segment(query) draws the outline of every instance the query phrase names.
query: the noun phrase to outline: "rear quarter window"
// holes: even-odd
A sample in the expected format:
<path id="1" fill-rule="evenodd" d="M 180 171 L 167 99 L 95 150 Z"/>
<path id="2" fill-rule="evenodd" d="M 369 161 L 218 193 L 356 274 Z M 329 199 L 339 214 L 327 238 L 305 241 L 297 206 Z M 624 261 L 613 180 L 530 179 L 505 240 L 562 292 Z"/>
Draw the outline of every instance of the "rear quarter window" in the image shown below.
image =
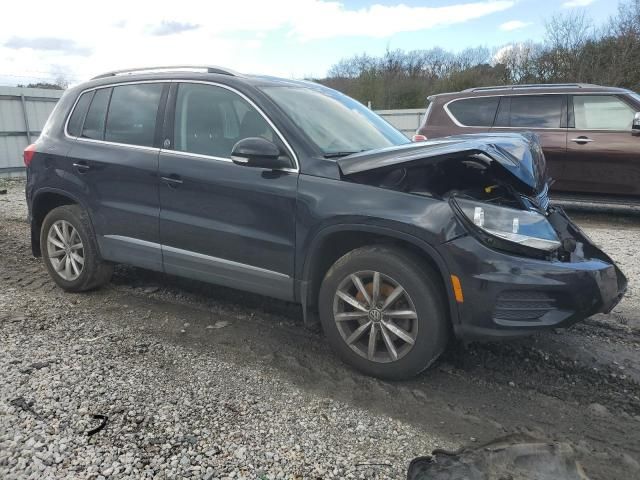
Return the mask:
<path id="1" fill-rule="evenodd" d="M 88 139 L 103 140 L 104 136 L 104 128 L 107 109 L 111 92 L 111 88 L 97 90 L 91 102 L 84 124 L 82 132 L 82 137 Z"/>
<path id="2" fill-rule="evenodd" d="M 447 108 L 452 116 L 461 124 L 465 126 L 492 127 L 499 102 L 499 97 L 481 97 L 475 98 L 456 100 L 449 103 Z"/>
<path id="3" fill-rule="evenodd" d="M 82 94 L 77 102 L 68 122 L 67 129 L 67 133 L 72 136 L 76 137 L 80 135 L 82 130 L 82 125 L 94 92 L 90 91 Z"/>

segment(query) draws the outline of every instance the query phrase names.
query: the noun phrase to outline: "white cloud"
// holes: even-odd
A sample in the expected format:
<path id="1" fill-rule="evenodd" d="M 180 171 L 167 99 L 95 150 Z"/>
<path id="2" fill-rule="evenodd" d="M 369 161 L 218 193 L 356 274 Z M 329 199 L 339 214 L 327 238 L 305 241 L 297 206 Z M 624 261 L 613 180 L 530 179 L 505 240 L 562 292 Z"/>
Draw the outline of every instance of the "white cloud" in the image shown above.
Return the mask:
<path id="1" fill-rule="evenodd" d="M 4 5 L 0 17 L 0 72 L 37 77 L 52 77 L 52 70 L 70 72 L 78 82 L 105 70 L 145 65 L 218 63 L 242 71 L 288 76 L 295 71 L 296 66 L 277 67 L 259 55 L 267 47 L 266 36 L 279 36 L 285 49 L 287 42 L 308 42 L 311 50 L 314 42 L 335 38 L 354 37 L 387 38 L 399 33 L 416 31 L 460 23 L 509 9 L 515 4 L 515 0 L 460 0 L 460 4 L 436 7 L 375 4 L 365 8 L 353 9 L 345 3 L 327 0 L 236 0 L 229 2 L 204 2 L 200 0 L 181 0 L 179 6 L 168 0 L 157 0 L 152 4 L 127 0 L 111 0 L 105 9 L 85 0 L 67 0 L 64 5 L 46 0 L 34 0 L 29 7 L 38 14 L 29 16 L 29 28 L 25 30 L 23 6 L 13 1 Z M 59 48 L 38 48 L 45 39 L 55 39 Z M 335 52 L 337 61 L 344 52 Z"/>
<path id="2" fill-rule="evenodd" d="M 570 0 L 563 3 L 561 7 L 568 8 L 585 7 L 593 3 L 594 3 L 595 0 Z"/>
<path id="3" fill-rule="evenodd" d="M 499 26 L 500 30 L 507 31 L 512 31 L 524 28 L 532 24 L 530 23 L 532 22 L 526 22 L 518 20 L 513 20 L 504 23 Z"/>

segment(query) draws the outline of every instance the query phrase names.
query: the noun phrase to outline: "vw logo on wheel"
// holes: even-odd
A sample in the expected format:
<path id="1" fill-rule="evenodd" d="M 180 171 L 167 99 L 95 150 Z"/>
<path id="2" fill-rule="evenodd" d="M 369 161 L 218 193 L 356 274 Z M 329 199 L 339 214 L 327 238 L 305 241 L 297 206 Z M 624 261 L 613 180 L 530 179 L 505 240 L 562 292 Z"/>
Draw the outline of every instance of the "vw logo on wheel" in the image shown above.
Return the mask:
<path id="1" fill-rule="evenodd" d="M 382 319 L 382 313 L 380 310 L 376 309 L 371 309 L 368 313 L 368 317 L 371 321 L 376 322 L 380 322 Z"/>

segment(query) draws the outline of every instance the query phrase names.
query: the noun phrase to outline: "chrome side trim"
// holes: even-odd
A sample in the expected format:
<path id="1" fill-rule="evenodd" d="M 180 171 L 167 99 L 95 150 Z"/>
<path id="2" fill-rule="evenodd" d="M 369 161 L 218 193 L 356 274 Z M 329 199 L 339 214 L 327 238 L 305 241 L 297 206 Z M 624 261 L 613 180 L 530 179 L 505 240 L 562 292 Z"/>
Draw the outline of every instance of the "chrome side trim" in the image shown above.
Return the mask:
<path id="1" fill-rule="evenodd" d="M 236 269 L 250 271 L 261 274 L 274 277 L 287 279 L 292 277 L 285 274 L 254 266 L 203 254 L 170 246 L 162 245 L 162 250 L 168 252 L 205 261 L 214 266 L 229 267 Z"/>
<path id="2" fill-rule="evenodd" d="M 196 80 L 166 79 L 164 80 L 148 80 L 126 81 L 98 86 L 86 89 L 79 93 L 67 117 L 64 128 L 64 133 L 66 138 L 79 141 L 97 143 L 157 151 L 161 151 L 167 153 L 184 155 L 207 159 L 211 159 L 219 161 L 232 162 L 231 158 L 218 157 L 172 150 L 160 149 L 153 147 L 139 146 L 106 141 L 102 140 L 86 139 L 69 135 L 68 130 L 68 124 L 73 113 L 81 96 L 87 92 L 95 90 L 125 85 L 131 85 L 149 83 L 185 83 L 206 84 L 221 87 L 233 92 L 249 103 L 265 120 L 284 144 L 295 164 L 295 168 L 285 168 L 277 170 L 293 173 L 300 173 L 300 166 L 298 158 L 295 152 L 286 139 L 269 118 L 252 100 L 241 92 L 234 88 L 217 82 Z"/>
<path id="3" fill-rule="evenodd" d="M 159 249 L 161 248 L 161 244 L 147 241 L 131 237 L 124 236 L 118 235 L 104 235 L 104 238 L 112 239 L 113 240 L 117 240 L 141 246 L 152 248 Z"/>
<path id="4" fill-rule="evenodd" d="M 182 156 L 197 158 L 208 160 L 213 160 L 230 163 L 234 162 L 229 158 L 220 157 L 194 153 L 189 152 L 185 152 L 177 150 L 169 150 L 161 149 L 163 155 L 165 154 L 184 157 Z"/>
<path id="5" fill-rule="evenodd" d="M 92 143 L 113 146 L 149 151 L 158 153 L 161 149 L 154 147 L 142 146 L 138 145 L 126 144 L 115 142 L 106 141 L 93 139 L 88 139 L 79 137 L 74 140 L 84 143 Z"/>
<path id="6" fill-rule="evenodd" d="M 250 271 L 277 278 L 282 278 L 287 279 L 291 278 L 289 275 L 259 267 L 212 256 L 178 248 L 147 241 L 131 237 L 116 235 L 104 235 L 104 238 L 120 241 L 140 246 L 158 249 L 180 255 L 205 261 L 214 266 L 224 266 L 242 270 Z"/>

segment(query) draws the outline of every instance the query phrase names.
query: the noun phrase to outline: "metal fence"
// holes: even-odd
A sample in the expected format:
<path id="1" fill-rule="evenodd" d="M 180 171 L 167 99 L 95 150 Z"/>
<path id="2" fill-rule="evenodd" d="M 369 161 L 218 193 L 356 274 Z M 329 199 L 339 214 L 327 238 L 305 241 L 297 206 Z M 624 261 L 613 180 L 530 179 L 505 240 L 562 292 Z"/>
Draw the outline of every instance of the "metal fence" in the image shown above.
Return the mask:
<path id="1" fill-rule="evenodd" d="M 424 114 L 425 114 L 426 109 L 404 109 L 402 110 L 376 110 L 376 113 L 382 117 L 403 133 L 410 138 L 413 136 L 420 125 Z"/>
<path id="2" fill-rule="evenodd" d="M 62 95 L 63 91 L 34 88 L 7 87 L 0 87 L 0 176 L 24 176 L 24 166 L 22 158 L 23 149 L 38 137 L 49 115 Z"/>
<path id="3" fill-rule="evenodd" d="M 19 176 L 24 175 L 24 167 L 22 157 L 23 150 L 38 137 L 49 115 L 62 95 L 63 91 L 32 88 L 8 87 L 0 87 L 0 176 Z M 425 113 L 425 109 L 405 109 L 403 110 L 376 110 L 377 113 L 410 138 L 418 128 Z"/>

